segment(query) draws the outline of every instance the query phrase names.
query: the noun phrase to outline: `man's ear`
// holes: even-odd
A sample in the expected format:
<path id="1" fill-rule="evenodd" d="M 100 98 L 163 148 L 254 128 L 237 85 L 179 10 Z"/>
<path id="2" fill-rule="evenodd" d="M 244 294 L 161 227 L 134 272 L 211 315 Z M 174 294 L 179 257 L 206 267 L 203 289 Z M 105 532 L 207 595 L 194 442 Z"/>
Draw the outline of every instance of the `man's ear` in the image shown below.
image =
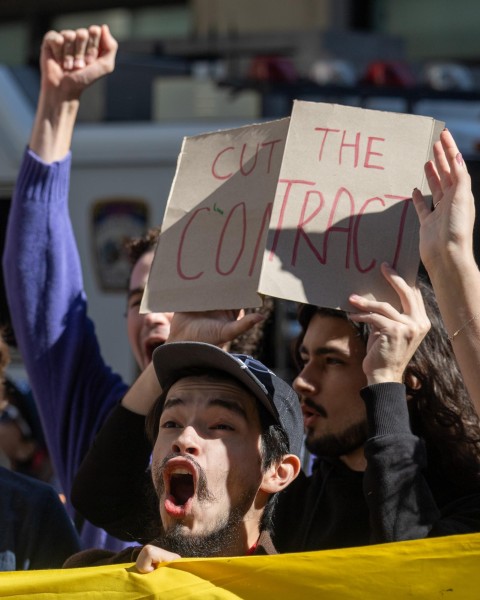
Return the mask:
<path id="1" fill-rule="evenodd" d="M 277 463 L 270 466 L 263 475 L 262 483 L 259 489 L 269 494 L 273 494 L 283 490 L 297 477 L 300 471 L 301 467 L 300 459 L 295 455 L 291 454 L 287 454 Z"/>
<path id="2" fill-rule="evenodd" d="M 413 390 L 417 390 L 421 389 L 421 383 L 419 379 L 414 375 L 410 373 L 407 373 L 404 378 L 404 382 L 407 388 L 407 401 L 411 399 L 412 398 L 411 393 L 409 396 L 408 392 L 408 389 Z"/>

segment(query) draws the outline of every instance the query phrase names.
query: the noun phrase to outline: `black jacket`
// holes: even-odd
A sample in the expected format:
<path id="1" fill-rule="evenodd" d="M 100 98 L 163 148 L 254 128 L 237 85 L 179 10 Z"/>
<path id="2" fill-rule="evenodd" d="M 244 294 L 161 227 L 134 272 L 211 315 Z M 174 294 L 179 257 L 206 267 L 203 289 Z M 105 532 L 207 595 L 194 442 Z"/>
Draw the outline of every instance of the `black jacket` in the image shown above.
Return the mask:
<path id="1" fill-rule="evenodd" d="M 0 467 L 0 571 L 60 568 L 67 557 L 81 549 L 75 529 L 54 488 L 45 483 Z"/>

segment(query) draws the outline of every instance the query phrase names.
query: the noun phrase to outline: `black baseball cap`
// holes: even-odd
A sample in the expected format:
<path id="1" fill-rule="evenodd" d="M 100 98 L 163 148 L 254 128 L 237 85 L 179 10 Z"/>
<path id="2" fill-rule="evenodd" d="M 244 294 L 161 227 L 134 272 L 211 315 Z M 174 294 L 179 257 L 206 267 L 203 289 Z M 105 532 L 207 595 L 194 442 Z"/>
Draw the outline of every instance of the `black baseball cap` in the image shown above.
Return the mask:
<path id="1" fill-rule="evenodd" d="M 278 377 L 262 363 L 250 356 L 242 354 L 231 354 L 214 345 L 200 342 L 171 342 L 158 347 L 153 354 L 153 362 L 157 377 L 162 387 L 178 372 L 190 368 L 196 368 L 215 369 L 227 373 L 244 385 L 262 404 L 273 417 L 275 421 L 286 433 L 291 453 L 300 456 L 303 440 L 303 417 L 298 397 L 295 391 L 285 381 Z"/>

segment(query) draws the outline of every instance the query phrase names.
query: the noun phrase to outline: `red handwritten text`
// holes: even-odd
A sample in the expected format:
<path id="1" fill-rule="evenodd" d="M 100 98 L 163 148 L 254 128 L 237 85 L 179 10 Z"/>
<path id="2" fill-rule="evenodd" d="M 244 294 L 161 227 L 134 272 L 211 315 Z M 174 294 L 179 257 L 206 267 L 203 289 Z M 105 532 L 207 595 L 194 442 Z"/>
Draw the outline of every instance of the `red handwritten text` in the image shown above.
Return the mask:
<path id="1" fill-rule="evenodd" d="M 212 262 L 208 261 L 204 268 L 223 276 L 229 276 L 238 269 L 241 259 L 245 258 L 244 264 L 248 269 L 248 276 L 252 275 L 263 254 L 260 252 L 263 246 L 261 242 L 269 223 L 272 210 L 272 203 L 267 204 L 258 230 L 253 234 L 257 241 L 246 246 L 248 228 L 246 203 L 241 202 L 233 206 L 225 217 L 217 238 L 212 239 L 212 231 L 201 217 L 208 217 L 209 212 L 213 214 L 210 208 L 206 207 L 200 208 L 192 212 L 181 233 L 177 254 L 177 273 L 182 280 L 192 280 L 199 279 L 205 274 L 204 270 L 193 272 L 188 269 L 188 253 L 186 249 L 189 239 L 197 239 L 205 232 L 208 239 L 202 240 L 203 244 L 213 249 L 213 254 L 216 259 Z M 227 249 L 232 264 L 225 265 Z M 232 258 L 232 248 L 237 248 L 236 255 Z M 251 256 L 244 256 L 246 252 L 252 252 Z"/>
<path id="2" fill-rule="evenodd" d="M 345 269 L 349 269 L 353 266 L 358 272 L 365 273 L 370 271 L 377 265 L 376 257 L 370 257 L 368 262 L 362 261 L 360 255 L 360 240 L 362 232 L 362 221 L 365 217 L 367 207 L 374 203 L 380 204 L 383 209 L 386 205 L 386 201 L 399 201 L 403 202 L 398 224 L 394 246 L 394 252 L 388 261 L 395 268 L 399 259 L 407 214 L 411 199 L 403 196 L 392 195 L 376 196 L 362 200 L 359 208 L 351 191 L 344 187 L 339 187 L 333 198 L 328 203 L 322 192 L 310 187 L 316 184 L 310 181 L 298 180 L 279 180 L 286 186 L 272 245 L 269 255 L 269 260 L 273 260 L 277 250 L 284 227 L 284 220 L 287 208 L 291 208 L 292 203 L 301 206 L 300 213 L 296 227 L 289 266 L 295 267 L 298 258 L 300 243 L 304 242 L 320 265 L 325 265 L 328 260 L 329 239 L 334 234 L 340 234 L 345 236 Z M 306 225 L 313 222 L 322 212 L 327 221 L 325 230 L 320 237 L 316 234 L 316 240 L 312 239 L 312 235 L 306 229 Z M 339 225 L 339 214 L 341 208 L 341 214 L 345 215 Z"/>
<path id="3" fill-rule="evenodd" d="M 251 156 L 251 150 L 245 142 L 241 147 L 229 146 L 218 152 L 213 161 L 211 167 L 211 172 L 214 178 L 221 180 L 226 180 L 230 178 L 239 170 L 243 176 L 247 176 L 254 172 L 257 167 L 263 169 L 263 172 L 270 173 L 273 155 L 278 143 L 283 141 L 279 139 L 256 144 L 253 156 Z M 238 165 L 238 169 L 231 166 L 233 159 L 233 164 Z M 259 155 L 261 159 L 259 162 Z"/>
<path id="4" fill-rule="evenodd" d="M 385 138 L 371 136 L 367 136 L 366 142 L 363 143 L 365 149 L 362 148 L 362 134 L 359 132 L 353 134 L 344 130 L 316 127 L 315 130 L 321 133 L 320 149 L 318 155 L 319 162 L 323 160 L 324 152 L 338 157 L 338 165 L 345 165 L 348 159 L 355 169 L 359 166 L 360 158 L 362 152 L 363 160 L 361 166 L 368 169 L 377 169 L 384 170 L 385 167 L 379 163 L 383 153 L 377 151 L 380 143 L 385 142 Z"/>

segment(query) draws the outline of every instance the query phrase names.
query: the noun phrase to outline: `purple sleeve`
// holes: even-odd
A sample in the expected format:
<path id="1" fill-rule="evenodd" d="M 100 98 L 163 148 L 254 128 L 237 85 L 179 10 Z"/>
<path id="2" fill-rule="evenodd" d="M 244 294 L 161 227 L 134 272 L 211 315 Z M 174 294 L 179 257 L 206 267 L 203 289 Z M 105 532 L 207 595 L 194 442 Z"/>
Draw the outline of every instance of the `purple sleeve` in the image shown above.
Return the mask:
<path id="1" fill-rule="evenodd" d="M 41 417 L 49 449 L 55 469 L 70 506 L 69 498 L 72 481 L 80 463 L 110 410 L 118 403 L 128 387 L 104 362 L 101 356 L 93 325 L 88 316 L 79 258 L 68 210 L 68 196 L 71 156 L 52 164 L 44 164 L 32 151 L 26 150 L 17 180 L 9 216 L 3 259 L 4 277 L 14 330 Z"/>

